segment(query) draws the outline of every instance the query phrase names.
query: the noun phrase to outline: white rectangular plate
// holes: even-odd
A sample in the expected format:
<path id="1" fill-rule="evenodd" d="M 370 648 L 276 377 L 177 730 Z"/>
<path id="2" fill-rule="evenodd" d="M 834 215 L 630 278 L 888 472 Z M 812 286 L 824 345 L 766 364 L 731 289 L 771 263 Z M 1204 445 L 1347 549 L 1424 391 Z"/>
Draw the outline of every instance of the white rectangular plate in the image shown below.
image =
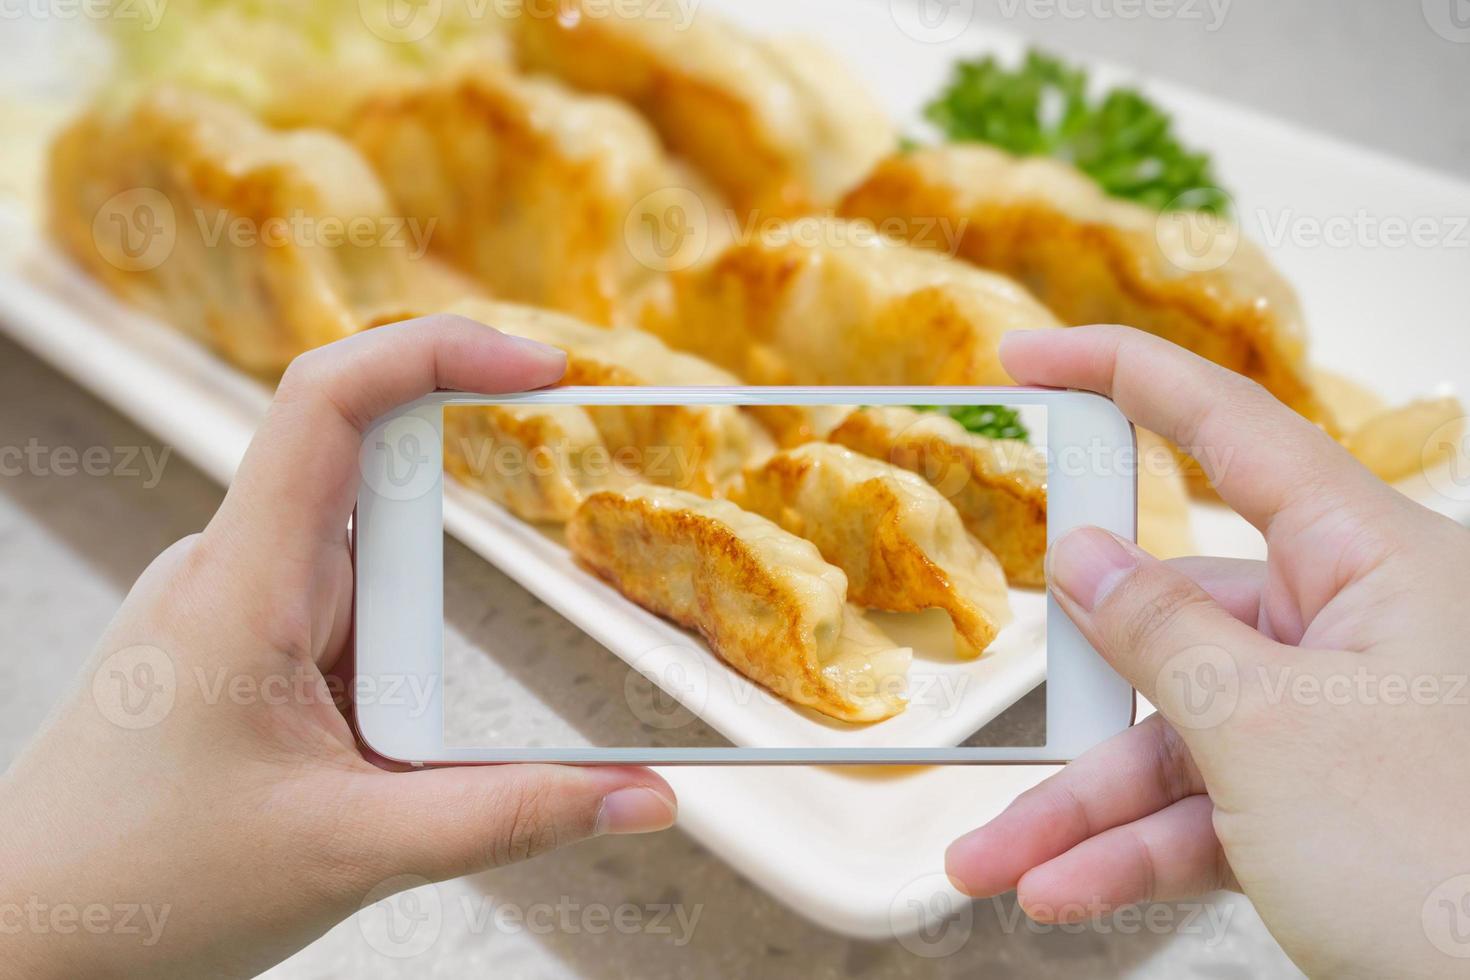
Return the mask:
<path id="1" fill-rule="evenodd" d="M 1316 363 L 1369 382 L 1392 401 L 1444 388 L 1470 394 L 1470 361 L 1461 356 L 1470 308 L 1470 250 L 1451 248 L 1310 247 L 1294 240 L 1274 245 L 1263 232 L 1273 215 L 1323 222 L 1364 213 L 1381 218 L 1470 215 L 1470 185 L 1198 94 L 1097 64 L 1100 80 L 1135 82 L 1174 111 L 1187 139 L 1213 152 L 1247 228 L 1303 295 Z M 955 835 L 988 819 L 1019 793 L 1054 771 L 1051 767 L 939 768 L 875 772 L 813 768 L 678 768 L 663 771 L 680 795 L 680 826 L 795 910 L 836 931 L 875 939 L 925 926 L 922 910 L 936 893 L 951 895 L 940 871 L 943 849 Z M 29 228 L 0 225 L 0 328 L 165 440 L 222 483 L 231 478 L 267 395 L 186 341 L 91 300 L 49 272 L 29 266 Z M 980 23 L 945 44 L 922 44 L 894 28 L 889 0 L 709 0 L 707 5 L 762 31 L 797 31 L 820 37 L 851 61 L 899 120 L 915 120 L 956 59 L 990 51 L 1014 59 L 1025 47 L 1019 39 Z M 1219 507 L 1195 508 L 1195 529 L 1202 553 L 1260 558 L 1264 547 L 1256 531 Z M 1462 522 L 1470 518 L 1469 493 L 1445 498 L 1415 486 L 1412 494 Z M 24 44 L 25 24 L 12 22 L 1 41 Z M 67 294 L 61 303 L 47 290 L 60 288 Z M 31 64 L 64 63 L 36 55 Z"/>
<path id="2" fill-rule="evenodd" d="M 1014 619 L 982 659 L 963 661 L 954 657 L 948 620 L 933 613 L 874 617 L 897 643 L 913 646 L 915 658 L 909 673 L 910 707 L 898 716 L 872 725 L 851 725 L 829 719 L 771 694 L 720 662 L 701 639 L 638 606 L 578 565 L 565 546 L 468 490 L 445 481 L 445 529 L 633 667 L 667 688 L 707 723 L 737 746 L 862 749 L 948 747 L 958 745 L 1045 679 L 1046 597 L 1040 590 L 1010 590 Z M 471 719 L 447 718 L 455 744 L 477 746 Z"/>

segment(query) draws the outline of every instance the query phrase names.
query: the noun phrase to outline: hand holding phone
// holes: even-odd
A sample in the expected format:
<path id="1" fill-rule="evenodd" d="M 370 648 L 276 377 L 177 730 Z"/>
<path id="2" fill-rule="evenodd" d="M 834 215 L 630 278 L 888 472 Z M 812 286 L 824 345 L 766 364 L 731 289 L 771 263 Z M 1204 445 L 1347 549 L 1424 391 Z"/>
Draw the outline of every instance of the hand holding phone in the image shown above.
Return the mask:
<path id="1" fill-rule="evenodd" d="M 353 587 L 347 530 L 355 497 L 363 426 L 379 415 L 441 387 L 496 393 L 554 383 L 565 367 L 559 352 L 521 343 L 463 318 L 433 317 L 376 329 L 301 357 L 284 379 L 223 503 L 204 531 L 169 548 L 141 576 L 105 633 L 75 692 L 56 707 L 45 729 L 0 778 L 0 815 L 8 845 L 0 851 L 0 900 L 15 908 L 143 908 L 131 929 L 21 929 L 5 936 L 5 967 L 27 976 L 114 974 L 252 974 L 278 962 L 361 908 L 405 889 L 512 861 L 595 834 L 657 831 L 674 820 L 673 791 L 652 771 L 623 767 L 485 767 L 406 773 L 364 753 L 344 717 Z"/>
<path id="2" fill-rule="evenodd" d="M 1223 501 L 1263 532 L 1269 551 L 1266 562 L 1196 558 L 1161 562 L 1086 530 L 1058 543 L 1052 555 L 1053 587 L 1069 617 L 1160 712 L 1105 743 L 1021 797 L 992 823 L 953 844 L 947 858 L 949 876 L 976 897 L 1015 890 L 1025 912 L 1042 922 L 1073 922 L 1135 902 L 1183 900 L 1222 888 L 1241 888 L 1294 961 L 1310 975 L 1459 975 L 1469 951 L 1465 910 L 1470 907 L 1470 849 L 1461 830 L 1470 792 L 1462 757 L 1470 734 L 1464 637 L 1470 632 L 1470 532 L 1377 479 L 1330 438 L 1251 382 L 1148 335 L 1113 326 L 1008 337 L 1001 350 L 1008 370 L 1025 382 L 1085 387 L 1109 394 L 1131 418 L 1193 452 Z"/>

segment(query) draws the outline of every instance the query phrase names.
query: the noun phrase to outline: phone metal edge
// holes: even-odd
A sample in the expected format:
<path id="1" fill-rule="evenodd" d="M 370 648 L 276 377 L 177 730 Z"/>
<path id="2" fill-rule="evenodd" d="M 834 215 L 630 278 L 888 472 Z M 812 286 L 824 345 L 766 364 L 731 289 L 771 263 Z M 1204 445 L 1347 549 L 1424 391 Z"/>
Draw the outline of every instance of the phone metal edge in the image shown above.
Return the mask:
<path id="1" fill-rule="evenodd" d="M 993 393 L 1010 405 L 1045 404 L 1047 396 L 1072 393 L 1104 398 L 1094 392 L 1033 386 L 966 386 L 785 387 L 571 386 L 500 395 L 439 391 L 400 407 L 371 426 L 429 405 L 452 406 L 483 404 L 615 404 L 842 405 L 856 402 L 879 405 L 958 404 Z M 1073 756 L 1030 755 L 1043 747 L 980 747 L 983 759 L 934 754 L 966 751 L 960 746 L 931 750 L 889 749 L 780 749 L 741 747 L 669 749 L 651 753 L 632 748 L 596 748 L 556 750 L 531 754 L 530 750 L 500 750 L 527 757 L 421 760 L 395 758 L 372 745 L 354 709 L 349 720 L 358 740 L 385 760 L 418 768 L 528 764 L 554 764 L 580 766 L 631 765 L 670 767 L 697 766 L 1063 766 L 1073 761 Z M 358 520 L 355 506 L 349 530 L 351 562 L 356 585 L 358 566 Z M 1125 730 L 1138 722 L 1138 695 L 1130 688 L 1130 710 Z M 1138 521 L 1137 470 L 1133 475 L 1133 536 L 1136 541 Z M 352 651 L 356 677 L 357 588 L 354 592 Z M 1125 418 L 1135 458 L 1137 451 L 1137 429 Z M 490 747 L 461 750 L 478 755 L 487 755 Z M 1027 400 L 1026 395 L 1044 396 Z"/>

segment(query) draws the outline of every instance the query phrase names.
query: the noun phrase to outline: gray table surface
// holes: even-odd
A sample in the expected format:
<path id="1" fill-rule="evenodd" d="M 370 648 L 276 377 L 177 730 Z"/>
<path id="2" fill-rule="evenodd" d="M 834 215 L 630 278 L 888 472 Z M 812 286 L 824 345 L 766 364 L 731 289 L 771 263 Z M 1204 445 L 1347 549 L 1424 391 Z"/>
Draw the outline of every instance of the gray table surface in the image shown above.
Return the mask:
<path id="1" fill-rule="evenodd" d="M 859 942 L 822 931 L 766 895 L 678 831 L 650 838 L 595 841 L 512 868 L 440 886 L 443 929 L 431 949 L 415 959 L 397 959 L 379 952 L 358 922 L 349 921 L 275 970 L 278 977 L 493 975 L 498 977 L 747 976 L 793 977 L 1108 976 L 1229 978 L 1295 974 L 1246 901 L 1218 895 L 1197 920 L 1191 908 L 1166 908 L 1154 926 L 1119 924 L 1073 932 L 1036 929 L 1016 921 L 1010 900 L 977 905 L 973 933 L 957 952 L 940 958 L 919 957 L 897 942 Z M 1470 118 L 1450 108 L 1470 87 L 1470 45 L 1447 40 L 1429 27 L 1437 0 L 1389 4 L 1367 0 L 1241 0 L 1226 4 L 1219 29 L 1181 17 L 1132 21 L 1097 15 L 1112 8 L 1106 0 L 1056 4 L 980 2 L 981 15 L 1058 48 L 1096 53 L 1445 170 L 1470 176 Z M 0 477 L 0 765 L 7 766 L 65 688 L 137 573 L 167 544 L 205 524 L 222 491 L 180 459 L 171 457 L 156 487 L 144 478 L 30 475 Z M 159 448 L 150 437 L 14 345 L 0 339 L 0 446 L 140 447 Z M 450 546 L 449 576 L 476 582 L 480 596 L 493 596 L 494 634 L 592 662 L 606 653 L 547 608 L 466 551 Z M 621 905 L 676 906 L 699 919 L 687 937 L 648 926 L 628 932 L 496 926 L 491 910 L 615 909 Z M 455 628 L 467 644 L 494 644 L 485 623 L 465 620 Z"/>

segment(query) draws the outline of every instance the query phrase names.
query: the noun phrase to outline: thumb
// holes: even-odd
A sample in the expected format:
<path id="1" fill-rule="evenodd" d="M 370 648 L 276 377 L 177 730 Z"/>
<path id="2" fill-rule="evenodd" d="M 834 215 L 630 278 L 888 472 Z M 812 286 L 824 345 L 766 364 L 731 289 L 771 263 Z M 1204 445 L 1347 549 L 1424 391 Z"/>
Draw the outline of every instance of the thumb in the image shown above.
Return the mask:
<path id="1" fill-rule="evenodd" d="M 666 782 L 650 770 L 634 767 L 581 767 L 550 765 L 501 765 L 375 774 L 364 777 L 370 781 L 371 811 L 382 820 L 374 843 L 379 852 L 376 871 L 383 875 L 415 875 L 438 881 L 519 861 L 593 836 L 653 832 L 672 826 L 676 813 L 675 795 Z"/>
<path id="2" fill-rule="evenodd" d="M 1087 527 L 1071 531 L 1054 544 L 1048 556 L 1048 583 L 1061 606 L 1101 655 L 1181 733 L 1202 764 L 1241 715 L 1242 702 L 1254 688 L 1242 683 L 1250 666 L 1265 663 L 1276 644 L 1237 618 L 1179 570 L 1152 557 L 1132 543 L 1097 528 Z"/>

